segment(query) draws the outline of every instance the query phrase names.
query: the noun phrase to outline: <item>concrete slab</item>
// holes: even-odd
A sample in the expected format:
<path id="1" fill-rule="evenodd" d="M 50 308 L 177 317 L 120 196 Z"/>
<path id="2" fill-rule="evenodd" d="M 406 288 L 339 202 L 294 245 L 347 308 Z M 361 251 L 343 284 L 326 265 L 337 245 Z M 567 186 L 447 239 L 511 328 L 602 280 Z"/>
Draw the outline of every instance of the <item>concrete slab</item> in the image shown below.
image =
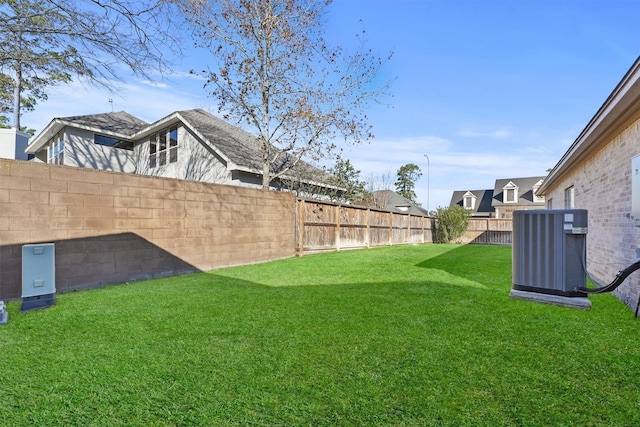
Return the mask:
<path id="1" fill-rule="evenodd" d="M 555 305 L 578 309 L 589 310 L 591 307 L 591 301 L 586 297 L 568 297 L 541 293 L 516 290 L 512 289 L 509 296 L 515 298 L 531 301 Z"/>

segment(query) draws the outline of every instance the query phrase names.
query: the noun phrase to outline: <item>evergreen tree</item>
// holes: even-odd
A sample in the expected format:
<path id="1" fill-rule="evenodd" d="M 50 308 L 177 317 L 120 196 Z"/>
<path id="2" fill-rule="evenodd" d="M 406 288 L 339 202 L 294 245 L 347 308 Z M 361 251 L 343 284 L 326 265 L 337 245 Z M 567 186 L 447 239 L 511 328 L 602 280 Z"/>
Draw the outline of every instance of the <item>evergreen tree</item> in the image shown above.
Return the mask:
<path id="1" fill-rule="evenodd" d="M 338 158 L 334 167 L 329 170 L 330 176 L 326 183 L 338 188 L 331 195 L 332 200 L 345 203 L 353 203 L 363 199 L 368 191 L 365 190 L 366 182 L 360 180 L 360 171 L 355 169 L 349 159 L 345 160 Z"/>
<path id="2" fill-rule="evenodd" d="M 396 192 L 416 204 L 416 195 L 414 189 L 415 183 L 422 175 L 420 168 L 416 164 L 410 163 L 400 167 L 397 173 L 397 179 L 395 183 Z"/>

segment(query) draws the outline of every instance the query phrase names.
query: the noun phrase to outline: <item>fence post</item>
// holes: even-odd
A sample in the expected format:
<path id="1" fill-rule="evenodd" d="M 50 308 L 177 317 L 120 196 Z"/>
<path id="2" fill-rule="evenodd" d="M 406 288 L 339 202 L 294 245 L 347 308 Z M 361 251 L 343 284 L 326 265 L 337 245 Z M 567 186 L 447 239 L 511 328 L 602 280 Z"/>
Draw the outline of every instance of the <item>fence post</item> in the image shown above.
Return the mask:
<path id="1" fill-rule="evenodd" d="M 295 224 L 296 240 L 296 256 L 301 257 L 304 255 L 304 244 L 305 214 L 305 202 L 301 199 L 297 199 L 296 202 Z"/>
<path id="2" fill-rule="evenodd" d="M 393 244 L 393 213 L 391 212 L 388 213 L 389 217 L 389 246 L 392 246 Z"/>
<path id="3" fill-rule="evenodd" d="M 334 205 L 335 211 L 335 221 L 336 225 L 335 229 L 336 229 L 335 233 L 336 251 L 338 251 L 341 249 L 340 236 L 340 209 L 341 209 L 340 205 L 336 205 L 335 207 Z"/>
<path id="4" fill-rule="evenodd" d="M 367 207 L 366 214 L 366 247 L 370 249 L 371 241 L 371 230 L 370 225 L 371 209 Z"/>

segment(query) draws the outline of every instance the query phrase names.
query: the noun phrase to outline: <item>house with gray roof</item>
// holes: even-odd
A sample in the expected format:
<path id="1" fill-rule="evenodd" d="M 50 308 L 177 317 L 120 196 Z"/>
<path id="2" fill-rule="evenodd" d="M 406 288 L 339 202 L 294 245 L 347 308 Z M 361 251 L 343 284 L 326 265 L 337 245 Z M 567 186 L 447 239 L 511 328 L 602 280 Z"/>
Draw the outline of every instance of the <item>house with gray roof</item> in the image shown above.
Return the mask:
<path id="1" fill-rule="evenodd" d="M 537 193 L 544 182 L 545 176 L 537 176 L 535 177 L 518 178 L 496 179 L 493 191 L 492 206 L 495 210 L 495 218 L 504 219 L 512 218 L 512 214 L 514 210 L 545 209 L 545 197 Z"/>
<path id="2" fill-rule="evenodd" d="M 455 191 L 454 190 L 449 207 L 460 206 L 470 211 L 472 218 L 491 218 L 495 217 L 495 209 L 492 204 L 493 198 L 493 189 L 488 189 L 486 190 L 463 190 Z"/>
<path id="3" fill-rule="evenodd" d="M 375 208 L 398 213 L 402 213 L 419 216 L 428 216 L 428 213 L 426 209 L 395 192 L 391 190 L 380 190 L 372 192 L 371 196 L 371 200 L 368 201 L 368 204 Z"/>
<path id="4" fill-rule="evenodd" d="M 153 123 L 148 123 L 125 112 L 115 112 L 53 119 L 45 129 L 31 141 L 25 151 L 35 156 L 34 161 L 80 167 L 232 185 L 255 187 L 262 187 L 262 156 L 258 139 L 249 133 L 222 120 L 201 109 L 195 109 L 175 112 Z M 287 188 L 287 180 L 318 186 L 323 186 L 316 182 L 323 173 L 310 165 L 301 161 L 286 178 L 272 181 L 272 187 L 278 189 Z M 285 153 L 280 153 L 281 163 L 271 168 L 286 165 L 294 160 Z"/>

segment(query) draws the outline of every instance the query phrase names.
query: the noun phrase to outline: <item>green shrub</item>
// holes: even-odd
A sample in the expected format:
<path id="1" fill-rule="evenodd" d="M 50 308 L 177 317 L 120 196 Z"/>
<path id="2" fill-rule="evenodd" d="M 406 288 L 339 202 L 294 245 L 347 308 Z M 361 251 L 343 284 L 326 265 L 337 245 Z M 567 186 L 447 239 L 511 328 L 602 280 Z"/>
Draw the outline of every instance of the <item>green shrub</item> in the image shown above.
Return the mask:
<path id="1" fill-rule="evenodd" d="M 436 237 L 438 242 L 444 243 L 448 243 L 460 238 L 467 229 L 470 219 L 470 211 L 460 206 L 455 206 L 451 207 L 438 207 L 436 214 Z"/>

